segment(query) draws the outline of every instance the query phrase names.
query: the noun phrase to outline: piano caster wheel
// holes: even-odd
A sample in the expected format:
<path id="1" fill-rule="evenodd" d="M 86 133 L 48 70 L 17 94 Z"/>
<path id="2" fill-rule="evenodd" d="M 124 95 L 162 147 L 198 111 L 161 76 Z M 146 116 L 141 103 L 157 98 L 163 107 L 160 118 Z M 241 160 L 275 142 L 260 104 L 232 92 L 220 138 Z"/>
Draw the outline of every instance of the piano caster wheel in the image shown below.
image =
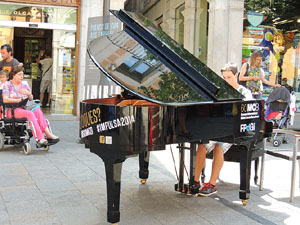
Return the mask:
<path id="1" fill-rule="evenodd" d="M 145 184 L 147 180 L 148 179 L 141 179 L 141 184 Z"/>
<path id="2" fill-rule="evenodd" d="M 249 200 L 242 200 L 243 207 L 244 206 L 246 206 L 248 201 Z"/>

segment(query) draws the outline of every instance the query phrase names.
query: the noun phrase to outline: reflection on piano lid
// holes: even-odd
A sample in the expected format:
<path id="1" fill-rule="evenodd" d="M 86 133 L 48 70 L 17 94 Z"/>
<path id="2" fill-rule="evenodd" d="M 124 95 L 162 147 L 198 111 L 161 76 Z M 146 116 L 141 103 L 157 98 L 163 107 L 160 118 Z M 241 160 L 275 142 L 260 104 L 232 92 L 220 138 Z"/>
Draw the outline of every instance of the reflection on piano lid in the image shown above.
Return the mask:
<path id="1" fill-rule="evenodd" d="M 196 58 L 162 31 L 153 26 L 149 21 L 141 16 L 120 10 L 111 12 L 125 23 L 126 25 L 123 31 L 95 39 L 91 41 L 88 47 L 88 52 L 91 58 L 94 62 L 102 71 L 107 76 L 125 89 L 142 98 L 152 102 L 164 105 L 185 105 L 207 103 L 213 101 L 224 101 L 242 99 L 243 96 L 233 88 L 224 80 Z"/>

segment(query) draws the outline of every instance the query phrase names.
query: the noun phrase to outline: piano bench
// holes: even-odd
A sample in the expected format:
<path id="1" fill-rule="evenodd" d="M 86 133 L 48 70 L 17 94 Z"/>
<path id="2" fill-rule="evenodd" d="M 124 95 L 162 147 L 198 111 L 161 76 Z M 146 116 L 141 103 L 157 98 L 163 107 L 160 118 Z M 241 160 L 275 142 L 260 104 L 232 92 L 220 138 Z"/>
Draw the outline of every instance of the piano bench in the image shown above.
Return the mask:
<path id="1" fill-rule="evenodd" d="M 292 170 L 291 181 L 290 198 L 290 202 L 294 202 L 295 179 L 296 171 L 296 164 L 297 160 L 300 160 L 300 155 L 298 154 L 298 150 L 299 146 L 298 145 L 300 138 L 300 130 L 289 130 L 277 129 L 273 129 L 273 133 L 278 133 L 291 134 L 295 136 L 295 145 L 294 143 L 293 151 L 283 151 L 279 149 L 271 150 L 266 148 L 266 139 L 264 140 L 265 150 L 265 154 L 291 161 L 292 161 Z M 261 173 L 260 188 L 258 189 L 262 190 L 263 188 L 264 168 L 264 162 L 265 156 L 264 154 L 262 158 Z M 299 169 L 300 167 L 300 161 L 298 161 L 299 165 Z M 299 177 L 300 175 L 300 170 L 299 172 Z M 299 182 L 299 186 L 300 188 L 300 184 Z"/>

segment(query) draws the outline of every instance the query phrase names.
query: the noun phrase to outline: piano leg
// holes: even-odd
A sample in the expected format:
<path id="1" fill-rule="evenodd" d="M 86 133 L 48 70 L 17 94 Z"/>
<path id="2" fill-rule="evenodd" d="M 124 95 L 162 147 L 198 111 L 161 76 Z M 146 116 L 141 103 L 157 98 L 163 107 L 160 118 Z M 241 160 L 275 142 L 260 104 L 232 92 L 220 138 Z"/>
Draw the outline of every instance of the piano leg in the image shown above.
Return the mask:
<path id="1" fill-rule="evenodd" d="M 190 180 L 189 184 L 191 187 L 194 183 L 195 177 L 195 170 L 196 152 L 197 144 L 195 143 L 190 143 L 190 171 L 189 182 Z"/>
<path id="2" fill-rule="evenodd" d="M 259 158 L 258 158 L 256 159 L 255 160 L 255 165 L 254 163 L 255 167 L 255 173 L 254 178 L 254 182 L 257 186 L 258 176 L 258 172 L 259 162 Z"/>
<path id="3" fill-rule="evenodd" d="M 144 152 L 139 154 L 139 168 L 140 166 L 139 175 L 140 180 L 141 178 L 141 183 L 144 184 L 145 184 L 147 179 L 148 179 L 149 175 L 149 169 L 148 171 L 149 166 L 149 162 L 150 152 L 146 151 Z"/>
<path id="4" fill-rule="evenodd" d="M 107 221 L 111 223 L 116 223 L 120 221 L 120 212 L 119 208 L 120 204 L 120 198 L 121 178 L 122 162 L 115 163 L 110 161 L 109 162 L 105 162 L 106 175 L 107 189 L 107 209 L 108 207 L 107 216 Z"/>
<path id="5" fill-rule="evenodd" d="M 247 146 L 240 146 L 240 186 L 239 197 L 242 201 L 244 206 L 245 204 L 246 206 L 248 200 L 250 196 L 250 183 L 251 163 L 251 157 L 252 153 L 251 149 L 253 149 L 249 146 L 253 146 L 253 143 L 250 144 L 252 145 L 245 147 Z"/>
<path id="6" fill-rule="evenodd" d="M 178 178 L 178 182 L 175 186 L 175 191 L 181 192 L 185 192 L 184 183 L 184 169 L 185 153 L 185 148 L 184 143 L 180 143 L 178 146 L 179 152 L 179 165 Z"/>

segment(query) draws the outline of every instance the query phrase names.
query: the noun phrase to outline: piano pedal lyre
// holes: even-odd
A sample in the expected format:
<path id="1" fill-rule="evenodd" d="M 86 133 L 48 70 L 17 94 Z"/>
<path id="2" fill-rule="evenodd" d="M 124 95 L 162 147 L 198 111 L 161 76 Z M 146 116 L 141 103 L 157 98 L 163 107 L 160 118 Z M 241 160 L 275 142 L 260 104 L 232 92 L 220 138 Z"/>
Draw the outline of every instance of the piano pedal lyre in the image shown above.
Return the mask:
<path id="1" fill-rule="evenodd" d="M 190 185 L 186 184 L 181 185 L 183 184 L 177 184 L 179 183 L 175 184 L 175 191 L 187 194 L 190 194 L 190 191 L 189 186 Z"/>

